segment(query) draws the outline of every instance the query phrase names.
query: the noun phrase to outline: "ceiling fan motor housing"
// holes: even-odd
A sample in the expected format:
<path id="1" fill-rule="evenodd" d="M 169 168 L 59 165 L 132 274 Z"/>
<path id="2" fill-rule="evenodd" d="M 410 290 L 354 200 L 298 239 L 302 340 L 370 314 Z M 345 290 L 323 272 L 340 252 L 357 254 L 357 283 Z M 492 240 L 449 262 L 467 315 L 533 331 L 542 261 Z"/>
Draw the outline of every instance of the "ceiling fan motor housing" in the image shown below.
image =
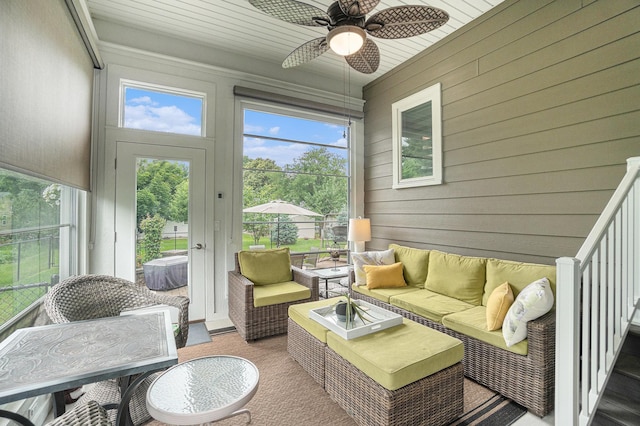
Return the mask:
<path id="1" fill-rule="evenodd" d="M 357 26 L 364 29 L 365 15 L 357 16 L 349 16 L 344 13 L 341 8 L 337 1 L 330 5 L 327 11 L 331 21 L 328 26 L 329 30 L 330 29 L 341 26 L 348 25 Z"/>

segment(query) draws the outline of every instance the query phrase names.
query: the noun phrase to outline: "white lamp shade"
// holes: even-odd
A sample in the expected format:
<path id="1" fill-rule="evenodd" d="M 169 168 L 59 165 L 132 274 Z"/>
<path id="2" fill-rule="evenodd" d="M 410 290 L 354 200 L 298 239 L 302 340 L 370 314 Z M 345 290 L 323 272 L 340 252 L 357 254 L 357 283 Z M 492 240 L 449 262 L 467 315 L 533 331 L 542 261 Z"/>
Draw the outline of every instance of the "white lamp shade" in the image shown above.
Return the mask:
<path id="1" fill-rule="evenodd" d="M 366 35 L 363 29 L 356 26 L 348 25 L 337 27 L 329 32 L 327 36 L 327 42 L 332 50 L 339 55 L 344 56 L 350 55 L 355 53 L 361 49 L 364 43 Z"/>
<path id="2" fill-rule="evenodd" d="M 366 218 L 358 218 L 356 219 L 350 219 L 349 222 L 348 236 L 348 240 L 354 242 L 358 242 L 371 241 L 371 232 L 370 219 Z"/>

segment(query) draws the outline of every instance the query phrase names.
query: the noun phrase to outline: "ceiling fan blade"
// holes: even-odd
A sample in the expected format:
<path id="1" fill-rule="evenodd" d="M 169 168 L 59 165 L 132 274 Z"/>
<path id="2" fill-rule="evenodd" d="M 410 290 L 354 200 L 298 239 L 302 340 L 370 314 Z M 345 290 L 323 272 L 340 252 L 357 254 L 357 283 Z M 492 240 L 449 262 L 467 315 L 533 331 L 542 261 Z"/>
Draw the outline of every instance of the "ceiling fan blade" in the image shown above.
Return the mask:
<path id="1" fill-rule="evenodd" d="M 378 38 L 391 39 L 406 38 L 422 34 L 433 30 L 445 24 L 449 20 L 449 15 L 443 10 L 428 6 L 400 6 L 389 8 L 381 11 L 371 16 L 365 23 L 365 29 L 367 33 Z"/>
<path id="2" fill-rule="evenodd" d="M 350 66 L 357 71 L 366 74 L 374 73 L 378 68 L 380 60 L 380 54 L 377 45 L 371 39 L 367 39 L 363 47 L 356 53 L 345 57 L 345 59 Z"/>
<path id="3" fill-rule="evenodd" d="M 294 0 L 249 0 L 249 3 L 261 11 L 286 22 L 308 26 L 325 26 L 331 21 L 326 12 L 314 6 Z"/>
<path id="4" fill-rule="evenodd" d="M 362 16 L 368 13 L 375 8 L 378 4 L 380 0 L 338 0 L 341 10 L 348 16 L 353 17 Z"/>
<path id="5" fill-rule="evenodd" d="M 329 46 L 326 42 L 326 37 L 320 37 L 305 43 L 292 51 L 282 63 L 282 68 L 291 68 L 303 64 L 312 60 L 319 56 L 328 50 Z"/>

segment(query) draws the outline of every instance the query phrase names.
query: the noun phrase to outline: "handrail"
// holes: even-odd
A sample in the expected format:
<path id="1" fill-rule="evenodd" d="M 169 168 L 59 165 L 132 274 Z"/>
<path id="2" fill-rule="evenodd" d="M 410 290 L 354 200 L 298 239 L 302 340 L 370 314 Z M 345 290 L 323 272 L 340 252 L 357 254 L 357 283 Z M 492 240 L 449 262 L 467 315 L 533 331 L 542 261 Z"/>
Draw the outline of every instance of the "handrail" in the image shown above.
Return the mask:
<path id="1" fill-rule="evenodd" d="M 637 263 L 640 252 L 640 157 L 627 159 L 627 172 L 580 249 L 575 258 L 564 257 L 557 259 L 556 312 L 555 425 L 588 425 L 592 422 L 599 402 L 610 376 L 636 310 L 640 293 L 640 268 Z"/>

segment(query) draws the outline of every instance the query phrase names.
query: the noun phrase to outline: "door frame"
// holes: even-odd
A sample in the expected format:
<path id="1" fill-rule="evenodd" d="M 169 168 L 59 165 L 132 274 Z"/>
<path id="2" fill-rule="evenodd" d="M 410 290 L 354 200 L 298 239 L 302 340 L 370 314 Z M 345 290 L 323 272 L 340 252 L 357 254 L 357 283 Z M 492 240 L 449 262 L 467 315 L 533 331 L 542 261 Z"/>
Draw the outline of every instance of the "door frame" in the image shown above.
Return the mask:
<path id="1" fill-rule="evenodd" d="M 213 245 L 207 242 L 206 207 L 206 149 L 175 145 L 178 143 L 164 144 L 147 143 L 124 138 L 114 139 L 115 151 L 115 181 L 114 226 L 116 234 L 114 247 L 115 275 L 135 282 L 135 245 L 136 226 L 135 209 L 136 166 L 138 158 L 177 160 L 189 161 L 189 228 L 188 237 L 189 257 L 189 284 L 188 289 L 190 302 L 189 315 L 190 321 L 206 320 L 207 280 L 207 264 L 208 252 L 213 250 Z M 199 242 L 204 248 L 199 250 L 194 248 Z M 170 139 L 180 139 L 179 135 L 172 135 Z M 139 136 L 137 140 L 148 139 Z"/>

